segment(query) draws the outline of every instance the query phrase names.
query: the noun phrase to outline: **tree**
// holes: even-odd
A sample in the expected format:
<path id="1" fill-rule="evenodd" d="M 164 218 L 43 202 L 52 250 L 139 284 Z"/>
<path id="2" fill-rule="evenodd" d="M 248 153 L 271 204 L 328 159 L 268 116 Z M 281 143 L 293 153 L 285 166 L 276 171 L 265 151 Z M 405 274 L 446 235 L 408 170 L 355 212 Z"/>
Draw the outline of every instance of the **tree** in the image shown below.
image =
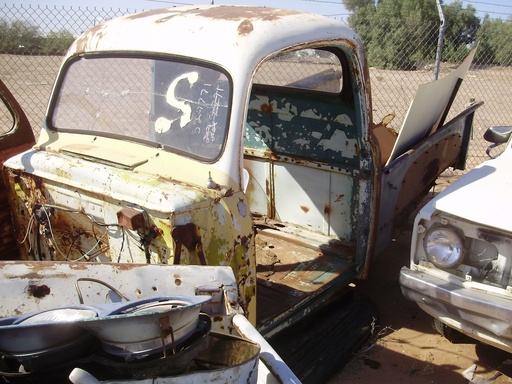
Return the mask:
<path id="1" fill-rule="evenodd" d="M 47 55 L 61 55 L 65 53 L 74 40 L 74 38 L 72 34 L 66 30 L 62 30 L 58 32 L 50 32 L 43 40 L 41 49 L 41 53 Z"/>
<path id="2" fill-rule="evenodd" d="M 375 6 L 372 1 L 371 4 L 364 6 L 364 0 L 350 0 L 358 5 L 349 4 L 354 8 L 354 12 L 349 18 L 349 25 L 359 33 L 367 48 L 369 65 L 392 69 L 403 69 L 407 70 L 416 69 L 417 65 L 428 55 L 435 54 L 436 41 L 428 41 L 431 29 L 438 24 L 435 0 L 380 0 Z M 344 0 L 345 7 L 348 0 Z"/>
<path id="3" fill-rule="evenodd" d="M 499 19 L 492 20 L 486 15 L 476 35 L 476 40 L 478 41 L 479 45 L 476 55 L 476 61 L 482 64 L 495 64 L 504 66 L 508 66 L 512 65 L 512 18 L 506 21 Z"/>
<path id="4" fill-rule="evenodd" d="M 0 53 L 21 54 L 27 54 L 36 55 L 45 54 L 60 55 L 64 54 L 74 39 L 73 35 L 66 30 L 62 30 L 58 32 L 50 32 L 44 37 L 40 32 L 38 27 L 23 21 L 15 21 L 10 24 L 4 20 L 0 20 Z"/>
<path id="5" fill-rule="evenodd" d="M 17 53 L 24 53 L 36 49 L 39 42 L 39 36 L 38 27 L 22 21 L 13 21 L 10 25 L 4 21 L 1 22 L 0 47 L 3 52 L 16 54 Z"/>
<path id="6" fill-rule="evenodd" d="M 349 11 L 354 13 L 357 9 L 361 9 L 365 8 L 369 6 L 374 6 L 376 1 L 372 0 L 343 0 L 344 7 Z"/>
<path id="7" fill-rule="evenodd" d="M 460 62 L 465 58 L 476 41 L 476 35 L 480 24 L 480 20 L 476 15 L 476 9 L 469 4 L 465 10 L 462 6 L 462 2 L 456 1 L 443 7 L 446 21 L 446 25 L 444 41 L 443 60 L 453 62 Z"/>
<path id="8" fill-rule="evenodd" d="M 390 69 L 412 70 L 416 69 L 426 61 L 434 61 L 436 54 L 440 22 L 436 0 L 380 0 L 376 3 L 365 0 L 343 0 L 345 7 L 353 12 L 348 20 L 349 26 L 353 28 L 361 37 L 366 46 L 370 65 Z M 466 56 L 470 45 L 474 43 L 479 20 L 475 15 L 475 9 L 470 6 L 463 10 L 460 1 L 449 5 L 445 17 L 447 24 L 446 48 L 449 58 L 457 61 Z"/>

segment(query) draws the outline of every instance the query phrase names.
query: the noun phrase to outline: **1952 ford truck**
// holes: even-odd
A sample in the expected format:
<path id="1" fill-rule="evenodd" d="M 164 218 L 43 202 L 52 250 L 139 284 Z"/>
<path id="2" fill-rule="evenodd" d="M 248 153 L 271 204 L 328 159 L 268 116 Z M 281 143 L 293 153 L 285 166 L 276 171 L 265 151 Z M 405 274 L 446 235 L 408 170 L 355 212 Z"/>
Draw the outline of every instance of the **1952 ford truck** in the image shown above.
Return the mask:
<path id="1" fill-rule="evenodd" d="M 44 268 L 71 263 L 119 263 L 167 265 L 171 276 L 174 266 L 231 267 L 239 289 L 236 304 L 262 335 L 269 338 L 327 304 L 353 281 L 367 275 L 371 260 L 389 242 L 394 219 L 433 185 L 438 175 L 448 167 L 463 168 L 475 110 L 481 105 L 473 104 L 448 123 L 444 122 L 463 76 L 458 74 L 426 103 L 411 105 L 407 122 L 418 122 L 416 132 L 404 142 L 373 121 L 369 74 L 363 46 L 355 32 L 331 18 L 289 10 L 228 6 L 196 6 L 148 11 L 104 22 L 80 35 L 67 52 L 57 78 L 37 143 L 33 146 L 29 125 L 4 88 L 1 96 L 12 116 L 12 127 L 0 140 L 3 153 L 3 190 L 10 206 L 4 206 L 1 256 L 4 260 L 39 261 Z M 45 300 L 37 296 L 38 308 L 45 309 Z M 382 143 L 390 138 L 393 151 Z M 400 133 L 411 128 L 406 122 Z"/>

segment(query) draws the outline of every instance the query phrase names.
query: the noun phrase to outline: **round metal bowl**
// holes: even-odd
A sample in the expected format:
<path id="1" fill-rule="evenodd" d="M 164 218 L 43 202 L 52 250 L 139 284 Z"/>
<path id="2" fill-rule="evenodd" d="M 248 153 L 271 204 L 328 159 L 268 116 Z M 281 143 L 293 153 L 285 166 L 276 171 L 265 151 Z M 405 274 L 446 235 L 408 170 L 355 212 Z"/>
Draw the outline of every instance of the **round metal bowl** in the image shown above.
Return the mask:
<path id="1" fill-rule="evenodd" d="M 20 316 L 5 318 L 0 320 L 0 352 L 6 355 L 23 355 L 38 354 L 73 343 L 74 341 L 82 338 L 88 334 L 85 330 L 77 325 L 77 323 L 86 319 L 90 319 L 98 316 L 97 312 L 94 308 L 85 306 L 75 306 L 71 307 L 53 309 Z"/>
<path id="2" fill-rule="evenodd" d="M 100 380 L 127 380 L 131 379 L 144 380 L 144 379 L 179 375 L 186 371 L 196 357 L 208 348 L 209 336 L 211 328 L 211 320 L 209 316 L 204 314 L 200 314 L 198 324 L 190 337 L 178 346 L 176 353 L 170 350 L 163 356 L 161 352 L 156 355 L 151 355 L 144 358 L 138 358 L 127 362 L 103 352 L 93 354 L 90 358 L 91 364 L 83 367 Z"/>
<path id="3" fill-rule="evenodd" d="M 163 349 L 172 344 L 178 344 L 192 334 L 197 327 L 201 306 L 211 300 L 210 296 L 189 296 L 185 297 L 162 297 L 130 302 L 118 308 L 109 315 L 87 320 L 80 322 L 80 326 L 96 336 L 101 342 L 105 352 L 128 359 L 137 356 L 143 356 L 153 353 L 159 349 Z"/>

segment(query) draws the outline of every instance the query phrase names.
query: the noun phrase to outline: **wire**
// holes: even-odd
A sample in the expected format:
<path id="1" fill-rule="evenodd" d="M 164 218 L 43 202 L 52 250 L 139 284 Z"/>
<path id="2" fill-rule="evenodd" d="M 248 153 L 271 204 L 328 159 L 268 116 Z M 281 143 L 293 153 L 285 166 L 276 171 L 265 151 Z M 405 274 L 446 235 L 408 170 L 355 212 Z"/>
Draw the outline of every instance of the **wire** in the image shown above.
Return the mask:
<path id="1" fill-rule="evenodd" d="M 67 255 L 58 247 L 51 223 L 50 216 L 46 208 L 51 208 L 56 210 L 60 210 L 65 212 L 78 213 L 82 214 L 89 218 L 93 224 L 95 224 L 101 227 L 114 227 L 121 230 L 122 236 L 122 243 L 118 259 L 120 260 L 125 240 L 125 233 L 124 228 L 117 223 L 110 224 L 98 222 L 93 216 L 80 210 L 75 210 L 49 204 L 41 204 L 41 208 L 48 219 L 47 222 L 47 227 L 50 233 L 55 248 L 58 253 L 68 261 L 80 261 L 84 259 L 90 260 L 105 252 L 101 247 L 95 253 L 91 253 L 101 244 L 103 238 L 107 237 L 108 231 L 106 231 L 98 238 L 93 225 L 93 232 L 96 242 L 85 254 L 80 248 L 75 248 L 83 255 L 76 259 L 70 259 L 69 254 L 72 249 L 74 241 L 71 244 Z M 33 226 L 34 216 L 32 214 L 29 224 L 30 229 Z M 29 231 L 27 228 L 27 233 L 24 240 L 24 242 Z"/>
<path id="2" fill-rule="evenodd" d="M 116 294 L 122 299 L 126 301 L 130 301 L 129 299 L 118 290 L 111 285 L 101 280 L 94 278 L 90 278 L 86 277 L 88 278 L 78 278 L 75 283 L 75 288 L 76 288 L 79 299 L 80 304 L 84 304 L 83 296 L 78 283 L 82 281 L 86 281 L 93 282 L 100 284 L 108 288 Z"/>
<path id="3" fill-rule="evenodd" d="M 463 0 L 463 2 L 475 4 L 479 4 L 491 6 L 502 7 L 508 8 L 512 8 L 512 5 L 499 4 L 495 3 L 491 3 L 482 1 L 470 0 Z M 305 0 L 303 1 L 308 1 L 306 0 Z"/>
<path id="4" fill-rule="evenodd" d="M 48 224 L 48 228 L 50 232 L 51 236 L 53 240 L 55 249 L 67 260 L 69 261 L 69 258 L 62 252 L 58 246 L 54 236 L 49 216 L 44 205 L 40 205 L 42 206 L 40 207 L 48 218 L 47 222 Z"/>
<path id="5" fill-rule="evenodd" d="M 470 0 L 462 0 L 463 3 L 483 5 L 493 7 L 499 7 L 512 9 L 512 5 L 501 4 L 495 3 L 489 3 L 484 1 Z M 482 10 L 475 7 L 477 13 L 491 14 L 495 15 L 508 16 L 512 16 L 512 13 L 498 12 L 494 11 Z"/>
<path id="6" fill-rule="evenodd" d="M 23 244 L 27 239 L 28 238 L 29 240 L 29 253 L 32 249 L 32 244 L 29 237 L 29 234 L 32 230 L 34 219 L 34 215 L 31 215 L 27 226 L 25 235 L 22 241 L 19 241 L 20 244 Z"/>
<path id="7" fill-rule="evenodd" d="M 96 220 L 93 215 L 88 214 L 81 210 L 68 209 L 68 208 L 61 207 L 49 204 L 45 204 L 45 206 L 51 208 L 67 212 L 78 213 L 82 214 L 86 216 L 94 223 L 99 226 L 106 227 L 114 227 L 112 226 L 119 227 L 123 227 L 116 223 L 103 223 L 96 221 Z"/>

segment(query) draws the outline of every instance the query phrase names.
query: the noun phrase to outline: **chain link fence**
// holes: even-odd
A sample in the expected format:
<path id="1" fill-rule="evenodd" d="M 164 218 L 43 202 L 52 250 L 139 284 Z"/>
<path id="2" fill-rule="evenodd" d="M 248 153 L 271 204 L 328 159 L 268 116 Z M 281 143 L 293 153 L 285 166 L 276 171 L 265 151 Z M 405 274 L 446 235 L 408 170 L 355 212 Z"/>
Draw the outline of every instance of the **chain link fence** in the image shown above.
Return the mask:
<path id="1" fill-rule="evenodd" d="M 397 70 L 379 69 L 387 63 L 382 63 L 382 56 L 376 58 L 369 52 L 369 59 L 374 115 L 374 121 L 379 121 L 388 114 L 395 114 L 395 118 L 391 124 L 395 129 L 399 129 L 406 115 L 407 108 L 417 91 L 419 85 L 433 81 L 436 71 L 436 49 L 429 52 L 424 52 L 421 59 L 413 60 L 418 45 L 437 46 L 439 34 L 439 26 L 425 26 L 422 30 L 406 31 L 402 34 L 412 38 L 402 40 L 399 47 L 394 48 L 394 56 L 387 59 L 392 62 L 394 67 L 412 69 L 403 71 Z M 489 144 L 483 138 L 483 134 L 490 125 L 512 125 L 512 110 L 509 106 L 512 100 L 512 54 L 500 61 L 505 65 L 499 66 L 484 63 L 493 61 L 486 52 L 481 52 L 479 47 L 476 53 L 481 55 L 474 61 L 461 86 L 448 116 L 448 120 L 463 110 L 465 106 L 473 101 L 484 101 L 484 105 L 476 112 L 473 129 L 473 135 L 468 154 L 467 169 L 471 169 L 488 158 L 484 151 Z M 437 72 L 439 80 L 458 67 L 464 58 L 463 55 L 459 62 L 441 62 Z M 496 38 L 497 44 L 506 53 L 510 37 L 503 35 Z M 366 31 L 358 31 L 363 37 Z M 373 24 L 370 28 L 379 28 Z M 422 36 L 414 40 L 414 36 Z M 444 173 L 450 175 L 449 171 Z"/>
<path id="2" fill-rule="evenodd" d="M 15 95 L 27 114 L 37 134 L 44 116 L 50 93 L 65 51 L 75 36 L 104 20 L 135 12 L 135 10 L 105 8 L 5 5 L 0 10 L 0 73 L 0 77 Z M 436 51 L 428 52 L 420 59 L 416 59 L 412 53 L 419 45 L 438 40 L 439 34 L 438 26 L 425 26 L 423 31 L 403 31 L 404 26 L 400 25 L 402 37 L 406 35 L 386 58 L 397 68 L 407 67 L 408 70 L 388 70 L 382 60 L 383 55 L 369 54 L 374 121 L 378 122 L 388 114 L 396 115 L 390 126 L 398 130 L 403 122 L 410 104 L 420 84 L 434 81 Z M 477 111 L 474 123 L 473 139 L 470 146 L 467 168 L 471 169 L 486 159 L 485 150 L 487 145 L 482 136 L 489 125 L 511 125 L 512 121 L 512 58 L 501 58 L 502 67 L 474 63 L 463 82 L 448 118 L 453 117 L 473 100 L 482 100 L 486 103 Z M 442 63 L 438 73 L 441 78 L 457 67 L 460 63 Z M 505 47 L 508 43 L 509 37 L 504 35 L 501 44 Z M 378 46 L 373 46 L 371 52 L 378 52 Z M 364 38 L 367 31 L 357 31 Z M 486 63 L 485 56 L 478 63 Z M 367 28 L 379 28 L 373 24 Z M 33 43 L 27 46 L 27 40 Z"/>

